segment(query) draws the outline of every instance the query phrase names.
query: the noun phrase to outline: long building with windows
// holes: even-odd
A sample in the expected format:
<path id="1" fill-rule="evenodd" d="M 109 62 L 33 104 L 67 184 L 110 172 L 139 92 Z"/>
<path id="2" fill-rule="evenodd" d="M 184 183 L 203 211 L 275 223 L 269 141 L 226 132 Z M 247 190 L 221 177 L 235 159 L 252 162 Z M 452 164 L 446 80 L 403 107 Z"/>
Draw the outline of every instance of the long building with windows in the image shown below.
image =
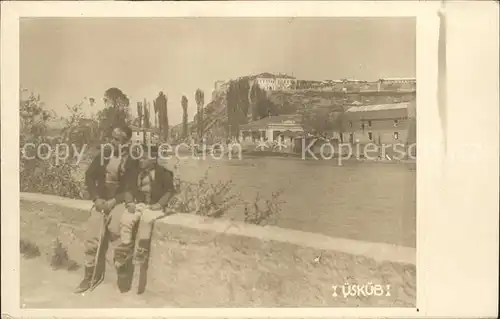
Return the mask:
<path id="1" fill-rule="evenodd" d="M 352 107 L 345 112 L 344 129 L 342 140 L 348 143 L 358 143 L 363 144 L 372 143 L 380 145 L 383 144 L 407 144 L 409 136 L 408 132 L 410 128 L 410 120 L 415 118 L 415 101 L 410 102 L 378 105 L 368 105 L 356 107 Z"/>

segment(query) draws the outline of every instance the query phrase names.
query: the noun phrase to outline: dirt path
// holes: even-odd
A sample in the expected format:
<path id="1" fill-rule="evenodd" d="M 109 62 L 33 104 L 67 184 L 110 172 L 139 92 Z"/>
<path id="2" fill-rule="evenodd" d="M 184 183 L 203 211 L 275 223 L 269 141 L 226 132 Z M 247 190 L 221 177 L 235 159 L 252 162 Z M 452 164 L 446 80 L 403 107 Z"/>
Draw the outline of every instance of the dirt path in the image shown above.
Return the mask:
<path id="1" fill-rule="evenodd" d="M 111 271 L 104 282 L 98 287 L 94 291 L 82 294 L 74 294 L 73 290 L 81 279 L 81 271 L 54 270 L 44 261 L 39 258 L 29 259 L 22 258 L 21 261 L 21 280 L 20 284 L 21 294 L 21 307 L 26 308 L 154 308 L 169 307 L 168 301 L 148 291 L 142 295 L 137 295 L 132 292 L 123 294 L 119 292 L 115 285 L 114 278 L 115 273 Z"/>
<path id="2" fill-rule="evenodd" d="M 109 267 L 105 281 L 93 292 L 82 295 L 72 294 L 81 277 L 83 271 L 53 270 L 50 266 L 55 256 L 62 256 L 53 248 L 56 237 L 66 250 L 70 261 L 80 264 L 83 259 L 82 222 L 87 215 L 79 211 L 58 206 L 36 203 L 21 203 L 21 240 L 26 243 L 30 242 L 40 250 L 37 258 L 21 260 L 21 302 L 27 308 L 112 308 L 219 307 L 315 307 L 319 306 L 348 307 L 385 306 L 414 307 L 416 295 L 416 273 L 414 265 L 391 262 L 381 262 L 359 255 L 348 254 L 332 250 L 319 250 L 287 243 L 243 236 L 221 235 L 214 236 L 214 232 L 167 224 L 156 224 L 146 291 L 143 295 L 138 295 L 134 292 L 120 294 L 116 286 L 116 274 L 112 265 L 112 251 L 108 252 Z M 332 285 L 342 285 L 346 283 L 357 284 L 390 285 L 391 295 L 362 295 L 353 297 L 333 296 Z M 27 257 L 29 249 L 24 248 Z"/>

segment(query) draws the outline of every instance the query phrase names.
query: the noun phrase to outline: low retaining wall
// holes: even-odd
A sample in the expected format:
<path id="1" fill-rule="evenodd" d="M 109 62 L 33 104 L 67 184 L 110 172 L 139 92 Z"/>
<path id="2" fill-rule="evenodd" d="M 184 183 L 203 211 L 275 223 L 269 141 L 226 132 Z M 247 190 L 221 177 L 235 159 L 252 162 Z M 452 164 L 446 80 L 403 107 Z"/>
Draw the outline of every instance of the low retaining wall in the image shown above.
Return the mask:
<path id="1" fill-rule="evenodd" d="M 190 307 L 215 307 L 336 306 L 415 306 L 415 249 L 384 244 L 363 242 L 268 226 L 263 227 L 225 220 L 215 220 L 187 214 L 175 214 L 159 220 L 155 227 L 147 292 L 162 296 L 175 306 Z M 21 193 L 21 239 L 35 242 L 46 255 L 51 253 L 54 239 L 58 238 L 68 250 L 70 258 L 78 262 L 83 259 L 82 226 L 88 215 L 91 205 L 89 201 L 75 200 L 48 195 Z M 334 298 L 332 284 L 341 287 L 345 283 L 363 285 L 368 284 L 390 286 L 389 296 L 352 296 L 345 298 L 339 287 Z M 114 280 L 113 276 L 108 276 L 106 280 Z"/>

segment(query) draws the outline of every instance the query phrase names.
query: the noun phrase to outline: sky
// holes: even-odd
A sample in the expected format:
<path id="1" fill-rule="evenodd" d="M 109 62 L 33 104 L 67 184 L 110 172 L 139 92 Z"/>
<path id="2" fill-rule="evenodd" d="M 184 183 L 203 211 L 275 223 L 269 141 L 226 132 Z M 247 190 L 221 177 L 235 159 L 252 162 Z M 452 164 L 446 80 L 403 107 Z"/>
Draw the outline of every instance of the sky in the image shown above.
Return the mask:
<path id="1" fill-rule="evenodd" d="M 191 120 L 196 110 L 194 94 L 198 87 L 205 92 L 205 104 L 210 101 L 215 82 L 263 72 L 286 73 L 300 79 L 318 80 L 352 78 L 370 81 L 385 77 L 416 77 L 416 26 L 414 18 L 28 18 L 22 18 L 20 25 L 20 81 L 21 87 L 40 95 L 46 106 L 61 116 L 67 115 L 66 106 L 82 102 L 85 97 L 94 97 L 101 106 L 104 92 L 111 87 L 118 87 L 130 98 L 132 114 L 136 115 L 136 102 L 145 99 L 152 102 L 162 90 L 168 97 L 169 122 L 174 125 L 182 121 L 181 97 L 185 94 L 189 101 L 188 114 Z"/>

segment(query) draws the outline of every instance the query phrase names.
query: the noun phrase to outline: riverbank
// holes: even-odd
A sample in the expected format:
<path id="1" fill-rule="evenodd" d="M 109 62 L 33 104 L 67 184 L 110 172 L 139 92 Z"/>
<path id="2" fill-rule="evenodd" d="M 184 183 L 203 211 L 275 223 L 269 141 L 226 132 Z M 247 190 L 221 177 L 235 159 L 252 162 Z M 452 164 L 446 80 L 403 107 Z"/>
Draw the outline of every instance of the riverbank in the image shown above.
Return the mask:
<path id="1" fill-rule="evenodd" d="M 191 227 L 187 227 L 180 222 L 182 216 L 173 215 L 156 224 L 147 291 L 141 298 L 152 298 L 171 306 L 188 307 L 265 307 L 288 306 L 389 306 L 411 307 L 415 305 L 415 266 L 408 257 L 402 258 L 407 249 L 401 248 L 399 256 L 405 262 L 376 260 L 363 255 L 384 255 L 384 251 L 376 248 L 385 247 L 385 256 L 390 256 L 389 245 L 374 244 L 370 247 L 358 243 L 358 248 L 364 246 L 364 253 L 360 250 L 357 255 L 338 251 L 342 243 L 350 245 L 349 249 L 356 249 L 353 241 L 330 241 L 330 248 L 320 249 L 283 240 L 283 234 L 273 237 L 268 234 L 276 233 L 276 229 L 249 225 L 250 231 L 244 231 L 245 227 L 235 223 L 235 230 L 222 226 L 234 223 L 215 220 L 204 220 L 191 216 Z M 72 260 L 81 261 L 83 256 L 82 235 L 82 224 L 88 215 L 82 201 L 75 201 L 74 209 L 60 204 L 65 201 L 48 203 L 34 200 L 21 200 L 21 240 L 35 242 L 41 251 L 40 262 L 46 262 L 52 253 L 54 239 L 59 238 Z M 346 282 L 350 284 L 390 285 L 390 296 L 360 296 L 344 298 L 339 289 L 337 297 L 333 297 L 332 285 L 342 286 Z M 22 283 L 30 279 L 33 286 L 38 280 L 29 277 L 35 274 L 21 274 Z M 50 307 L 64 307 L 64 303 L 52 299 Z M 114 285 L 114 275 L 109 275 L 104 285 Z M 21 295 L 21 301 L 31 308 L 28 296 Z M 46 284 L 46 289 L 59 289 Z M 66 276 L 60 270 L 57 276 Z M 114 307 L 129 307 L 124 304 Z"/>

